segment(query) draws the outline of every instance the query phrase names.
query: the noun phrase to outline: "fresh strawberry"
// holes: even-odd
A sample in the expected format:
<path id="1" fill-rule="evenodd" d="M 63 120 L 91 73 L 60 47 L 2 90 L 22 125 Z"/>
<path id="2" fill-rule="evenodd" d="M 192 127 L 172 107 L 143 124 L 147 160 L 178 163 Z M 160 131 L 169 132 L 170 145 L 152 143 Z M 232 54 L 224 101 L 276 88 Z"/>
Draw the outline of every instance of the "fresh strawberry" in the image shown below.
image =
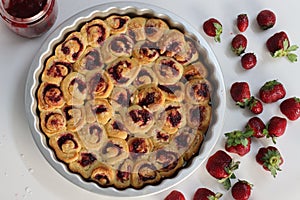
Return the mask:
<path id="1" fill-rule="evenodd" d="M 276 80 L 270 80 L 272 81 L 268 81 L 260 88 L 259 92 L 259 96 L 261 100 L 265 103 L 272 103 L 277 101 L 285 97 L 286 93 L 286 91 L 282 83 L 281 83 Z"/>
<path id="2" fill-rule="evenodd" d="M 240 34 L 238 34 L 232 39 L 231 44 L 231 48 L 234 53 L 239 56 L 240 55 L 245 52 L 245 50 L 247 46 L 247 39 L 244 35 Z"/>
<path id="3" fill-rule="evenodd" d="M 263 10 L 259 12 L 256 18 L 258 24 L 261 29 L 266 30 L 273 27 L 275 25 L 276 21 L 276 16 L 274 12 L 270 10 Z"/>
<path id="4" fill-rule="evenodd" d="M 239 161 L 235 162 L 233 161 L 232 157 L 222 150 L 219 150 L 216 152 L 208 158 L 208 160 L 206 164 L 206 168 L 209 174 L 215 178 L 218 179 L 218 182 L 223 184 L 224 188 L 228 190 L 231 186 L 231 182 L 230 179 L 232 179 L 236 178 L 234 171 L 239 168 L 238 167 L 240 162 Z"/>
<path id="5" fill-rule="evenodd" d="M 251 192 L 253 185 L 248 182 L 249 181 L 242 180 L 238 180 L 233 186 L 231 190 L 232 197 L 236 200 L 248 200 L 250 198 Z"/>
<path id="6" fill-rule="evenodd" d="M 286 56 L 291 62 L 296 62 L 297 60 L 297 55 L 293 53 L 290 52 L 295 51 L 299 48 L 298 47 L 297 45 L 290 45 L 289 39 L 287 35 L 284 31 L 282 31 L 276 33 L 269 38 L 266 43 L 267 48 L 273 57 L 282 57 Z"/>
<path id="7" fill-rule="evenodd" d="M 193 200 L 216 200 L 221 199 L 219 198 L 223 195 L 220 193 L 216 193 L 210 190 L 211 189 L 203 188 L 198 188 L 195 193 L 193 197 Z"/>
<path id="8" fill-rule="evenodd" d="M 237 27 L 240 32 L 242 32 L 246 31 L 246 28 L 247 30 L 249 24 L 249 20 L 247 14 L 239 14 L 237 17 Z"/>
<path id="9" fill-rule="evenodd" d="M 251 69 L 256 66 L 257 62 L 257 59 L 255 54 L 253 53 L 248 52 L 250 53 L 245 53 L 241 58 L 241 64 L 243 68 L 247 70 Z"/>
<path id="10" fill-rule="evenodd" d="M 236 82 L 231 85 L 230 92 L 232 98 L 240 107 L 245 108 L 247 106 L 247 102 L 248 102 L 251 96 L 250 89 L 250 88 L 247 82 Z"/>
<path id="11" fill-rule="evenodd" d="M 281 112 L 285 115 L 288 119 L 293 121 L 298 119 L 300 116 L 300 98 L 295 97 L 291 97 L 281 102 L 280 107 Z"/>
<path id="12" fill-rule="evenodd" d="M 270 171 L 274 178 L 277 174 L 277 171 L 281 171 L 280 166 L 281 165 L 282 165 L 284 161 L 279 151 L 276 147 L 272 146 L 267 146 L 269 147 L 264 147 L 260 148 L 256 156 L 256 161 L 261 165 L 262 165 L 265 170 Z"/>
<path id="13" fill-rule="evenodd" d="M 237 155 L 243 156 L 249 152 L 251 147 L 251 136 L 253 135 L 253 131 L 246 131 L 244 132 L 237 130 L 236 131 L 225 133 L 226 139 L 227 137 L 225 144 L 225 150 L 229 152 L 239 154 Z"/>
<path id="14" fill-rule="evenodd" d="M 263 109 L 263 105 L 262 102 L 253 96 L 252 96 L 249 101 L 247 107 L 248 105 L 248 109 L 254 114 L 258 114 L 262 113 Z"/>
<path id="15" fill-rule="evenodd" d="M 185 198 L 183 194 L 184 193 L 179 192 L 181 191 L 174 190 L 166 196 L 164 200 L 185 200 Z"/>
<path id="16" fill-rule="evenodd" d="M 265 137 L 267 129 L 266 130 L 266 126 L 265 124 L 260 118 L 255 116 L 255 117 L 250 118 L 247 123 L 245 128 L 246 128 L 247 131 L 251 131 L 253 132 L 252 136 L 256 138 L 260 138 Z"/>
<path id="17" fill-rule="evenodd" d="M 220 42 L 221 41 L 220 37 L 222 33 L 223 30 L 222 25 L 218 20 L 214 18 L 211 18 L 207 20 L 203 23 L 203 29 L 206 34 L 211 37 L 214 37 L 214 39 L 216 42 Z"/>
<path id="18" fill-rule="evenodd" d="M 267 131 L 266 136 L 267 138 L 271 137 L 274 144 L 276 144 L 275 138 L 282 136 L 285 132 L 287 125 L 287 119 L 285 118 L 280 117 L 276 116 L 273 116 L 269 121 L 267 125 Z"/>

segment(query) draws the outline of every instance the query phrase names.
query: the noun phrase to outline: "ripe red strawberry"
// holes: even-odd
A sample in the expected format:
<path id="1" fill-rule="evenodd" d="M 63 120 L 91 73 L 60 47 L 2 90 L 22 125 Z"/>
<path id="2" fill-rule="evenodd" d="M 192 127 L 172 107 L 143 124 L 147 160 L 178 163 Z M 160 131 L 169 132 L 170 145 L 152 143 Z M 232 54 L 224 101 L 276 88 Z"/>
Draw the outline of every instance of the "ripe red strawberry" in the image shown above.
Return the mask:
<path id="1" fill-rule="evenodd" d="M 286 56 L 291 62 L 296 62 L 297 60 L 297 55 L 293 53 L 290 52 L 295 51 L 299 48 L 298 47 L 297 45 L 290 45 L 289 39 L 287 35 L 284 31 L 282 31 L 276 33 L 269 38 L 266 43 L 267 48 L 273 57 L 282 57 Z"/>
<path id="2" fill-rule="evenodd" d="M 276 144 L 275 138 L 282 136 L 285 132 L 287 125 L 287 119 L 285 118 L 280 117 L 276 116 L 273 116 L 269 121 L 267 125 L 267 135 L 266 133 L 267 138 L 271 137 L 274 144 Z"/>
<path id="3" fill-rule="evenodd" d="M 227 137 L 225 144 L 225 150 L 229 152 L 239 154 L 237 155 L 243 156 L 249 152 L 251 148 L 251 136 L 253 135 L 253 131 L 246 131 L 244 132 L 237 130 L 236 131 L 225 133 L 226 139 Z"/>
<path id="4" fill-rule="evenodd" d="M 272 146 L 267 146 L 269 147 L 264 147 L 260 148 L 256 156 L 256 161 L 261 165 L 262 165 L 265 170 L 270 171 L 274 178 L 277 174 L 277 171 L 281 171 L 280 166 L 281 165 L 282 165 L 284 161 L 279 151 L 276 147 Z"/>
<path id="5" fill-rule="evenodd" d="M 275 102 L 285 97 L 286 93 L 286 91 L 282 83 L 281 83 L 276 80 L 273 80 L 265 82 L 265 84 L 260 88 L 259 92 L 259 96 L 261 100 L 265 103 L 270 103 Z"/>
<path id="6" fill-rule="evenodd" d="M 257 59 L 255 54 L 253 53 L 246 53 L 242 56 L 241 60 L 241 64 L 243 68 L 247 70 L 251 69 L 256 66 L 257 62 Z"/>
<path id="7" fill-rule="evenodd" d="M 220 193 L 216 193 L 210 190 L 211 189 L 203 188 L 198 188 L 194 194 L 193 199 L 194 200 L 217 200 L 221 198 L 222 194 Z"/>
<path id="8" fill-rule="evenodd" d="M 236 200 L 248 200 L 250 198 L 251 192 L 253 185 L 251 184 L 247 181 L 243 180 L 240 180 L 234 184 L 231 190 L 232 197 Z"/>
<path id="9" fill-rule="evenodd" d="M 232 39 L 231 44 L 231 48 L 234 53 L 239 56 L 240 55 L 245 52 L 245 50 L 247 46 L 247 39 L 244 35 L 240 34 L 238 34 Z"/>
<path id="10" fill-rule="evenodd" d="M 263 10 L 259 12 L 256 18 L 258 24 L 261 29 L 266 30 L 273 27 L 275 25 L 276 21 L 276 16 L 274 12 L 270 10 Z"/>
<path id="11" fill-rule="evenodd" d="M 206 34 L 211 37 L 214 37 L 214 39 L 216 42 L 220 42 L 221 41 L 220 37 L 222 33 L 223 30 L 222 25 L 218 20 L 214 18 L 211 18 L 207 20 L 203 23 L 203 29 Z"/>
<path id="12" fill-rule="evenodd" d="M 248 108 L 251 112 L 255 114 L 259 114 L 263 112 L 263 106 L 262 102 L 253 96 L 252 96 L 249 101 L 248 104 Z"/>
<path id="13" fill-rule="evenodd" d="M 183 194 L 179 191 L 175 190 L 174 190 L 166 196 L 164 200 L 185 200 L 185 198 Z"/>
<path id="14" fill-rule="evenodd" d="M 291 97 L 287 99 L 285 99 L 282 103 L 281 101 L 280 108 L 281 111 L 288 119 L 293 121 L 298 119 L 300 116 L 300 98 L 295 97 Z"/>
<path id="15" fill-rule="evenodd" d="M 250 118 L 247 123 L 245 128 L 246 128 L 247 131 L 253 131 L 253 137 L 258 138 L 260 138 L 265 137 L 267 129 L 266 130 L 266 125 L 264 123 L 260 118 L 255 116 L 255 117 Z"/>
<path id="16" fill-rule="evenodd" d="M 247 106 L 247 102 L 248 102 L 251 96 L 250 92 L 250 88 L 247 82 L 236 82 L 231 85 L 230 92 L 232 98 L 240 107 L 245 108 Z"/>
<path id="17" fill-rule="evenodd" d="M 237 28 L 238 28 L 240 32 L 242 32 L 246 31 L 246 28 L 247 30 L 249 24 L 249 20 L 247 14 L 239 14 L 237 17 Z"/>
<path id="18" fill-rule="evenodd" d="M 218 182 L 223 184 L 224 188 L 228 190 L 231 186 L 231 182 L 230 179 L 232 179 L 236 178 L 234 171 L 238 168 L 240 161 L 234 162 L 230 155 L 228 155 L 225 151 L 221 150 L 219 150 L 209 157 L 206 166 L 206 168 L 209 174 L 215 178 L 218 179 Z"/>

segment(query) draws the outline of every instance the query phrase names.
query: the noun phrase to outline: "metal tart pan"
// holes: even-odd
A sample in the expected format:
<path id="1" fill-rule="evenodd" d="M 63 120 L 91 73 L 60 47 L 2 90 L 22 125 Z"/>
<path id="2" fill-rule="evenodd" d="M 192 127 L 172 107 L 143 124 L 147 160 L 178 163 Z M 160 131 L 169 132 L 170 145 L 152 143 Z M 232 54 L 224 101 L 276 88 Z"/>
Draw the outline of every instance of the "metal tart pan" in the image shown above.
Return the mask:
<path id="1" fill-rule="evenodd" d="M 155 194 L 163 191 L 180 183 L 197 170 L 205 161 L 218 140 L 222 130 L 226 101 L 225 89 L 223 77 L 221 69 L 217 59 L 207 42 L 195 28 L 189 24 L 186 20 L 167 10 L 150 4 L 131 2 L 116 2 L 97 5 L 80 12 L 71 17 L 58 26 L 44 41 L 33 60 L 28 73 L 25 90 L 25 105 L 28 122 L 34 141 L 42 154 L 50 165 L 62 176 L 74 184 L 88 191 L 107 196 L 114 197 L 137 197 Z M 153 17 L 160 18 L 166 21 L 172 28 L 176 28 L 180 30 L 185 34 L 191 37 L 198 43 L 199 49 L 203 62 L 207 68 L 209 73 L 208 79 L 212 86 L 213 90 L 211 95 L 212 99 L 212 118 L 210 126 L 199 152 L 192 160 L 173 177 L 162 180 L 158 185 L 148 185 L 140 189 L 128 188 L 124 190 L 119 190 L 113 187 L 103 188 L 93 182 L 89 182 L 85 180 L 79 175 L 71 172 L 66 165 L 57 159 L 54 152 L 47 143 L 47 139 L 40 129 L 39 124 L 39 118 L 37 112 L 37 104 L 36 93 L 40 82 L 39 78 L 42 72 L 45 60 L 52 54 L 54 47 L 63 40 L 67 33 L 78 29 L 79 25 L 96 17 L 104 18 L 112 14 Z"/>

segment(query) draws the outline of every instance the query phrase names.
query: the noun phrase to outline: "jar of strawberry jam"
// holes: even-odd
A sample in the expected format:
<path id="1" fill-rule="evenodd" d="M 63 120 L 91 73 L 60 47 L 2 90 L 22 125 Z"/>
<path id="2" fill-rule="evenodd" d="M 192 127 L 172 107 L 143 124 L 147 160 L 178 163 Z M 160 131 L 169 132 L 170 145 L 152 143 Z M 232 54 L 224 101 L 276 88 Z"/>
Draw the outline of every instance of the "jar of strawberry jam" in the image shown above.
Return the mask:
<path id="1" fill-rule="evenodd" d="M 0 0 L 0 13 L 4 21 L 9 28 L 16 33 L 24 37 L 31 38 L 40 36 L 47 31 L 52 27 L 57 17 L 57 10 L 58 12 L 57 3 L 55 0 Z"/>

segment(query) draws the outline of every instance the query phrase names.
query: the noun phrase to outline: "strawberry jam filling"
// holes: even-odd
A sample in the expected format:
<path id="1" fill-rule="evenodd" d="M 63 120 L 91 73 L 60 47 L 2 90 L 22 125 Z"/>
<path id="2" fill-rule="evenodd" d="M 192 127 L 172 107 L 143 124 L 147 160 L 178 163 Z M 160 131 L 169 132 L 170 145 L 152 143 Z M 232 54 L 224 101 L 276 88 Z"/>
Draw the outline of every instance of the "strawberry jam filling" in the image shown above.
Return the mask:
<path id="1" fill-rule="evenodd" d="M 170 74 L 175 75 L 173 76 L 177 76 L 179 75 L 179 71 L 174 61 L 168 60 L 163 60 L 161 63 L 160 69 L 160 73 L 162 76 L 166 76 Z"/>
<path id="2" fill-rule="evenodd" d="M 96 68 L 102 64 L 100 60 L 100 55 L 98 51 L 97 50 L 93 50 L 89 52 L 88 53 L 86 56 L 86 60 L 85 69 L 90 70 L 92 70 Z"/>
<path id="3" fill-rule="evenodd" d="M 129 114 L 135 124 L 136 123 L 141 122 L 140 126 L 145 126 L 147 123 L 148 122 L 152 120 L 153 118 L 153 117 L 150 112 L 144 109 L 142 110 L 133 110 L 129 112 Z"/>
<path id="4" fill-rule="evenodd" d="M 165 171 L 166 171 L 174 169 L 177 165 L 178 158 L 176 154 L 173 152 L 162 150 L 158 150 L 156 154 L 156 161 L 162 165 L 162 169 Z"/>
<path id="5" fill-rule="evenodd" d="M 18 18 L 28 18 L 33 16 L 37 14 L 41 11 L 42 11 L 46 4 L 47 4 L 47 0 L 11 0 L 10 2 L 9 0 L 9 5 L 7 9 L 6 7 L 6 11 L 11 15 Z"/>
<path id="6" fill-rule="evenodd" d="M 125 83 L 130 79 L 128 78 L 123 77 L 122 72 L 123 71 L 122 67 L 126 66 L 127 68 L 131 69 L 131 63 L 130 63 L 126 61 L 121 61 L 119 62 L 115 65 L 108 69 L 108 72 L 112 77 L 115 81 L 122 84 L 123 83 Z"/>
<path id="7" fill-rule="evenodd" d="M 133 45 L 132 47 L 132 42 L 130 42 L 127 38 L 123 36 L 120 36 L 116 38 L 110 43 L 110 48 L 115 52 L 120 53 L 124 52 L 129 53 L 132 49 Z"/>
<path id="8" fill-rule="evenodd" d="M 68 74 L 69 74 L 72 68 L 72 65 L 70 63 L 64 62 L 55 62 L 47 71 L 47 75 L 55 78 L 58 77 L 64 77 Z"/>
<path id="9" fill-rule="evenodd" d="M 91 29 L 94 29 L 96 26 L 98 34 L 99 35 L 97 41 L 98 44 L 102 44 L 103 42 L 106 38 L 106 30 L 102 25 L 96 24 L 94 24 L 90 26 L 87 29 L 88 34 L 92 33 L 91 32 Z"/>
<path id="10" fill-rule="evenodd" d="M 78 161 L 81 166 L 84 167 L 85 167 L 92 164 L 97 160 L 95 156 L 91 153 L 82 153 L 81 156 L 81 160 Z"/>
<path id="11" fill-rule="evenodd" d="M 70 141 L 74 144 L 74 148 L 75 150 L 78 146 L 77 141 L 75 140 L 73 135 L 69 133 L 63 135 L 58 139 L 57 143 L 60 149 L 62 150 L 62 146 L 68 141 Z"/>
<path id="12" fill-rule="evenodd" d="M 79 47 L 78 51 L 73 53 L 72 56 L 72 57 L 75 61 L 79 56 L 80 52 L 84 51 L 83 50 L 83 45 L 80 40 L 80 39 L 76 37 L 72 37 L 74 38 L 71 38 L 67 41 L 62 44 L 62 49 L 61 47 L 62 52 L 66 55 L 69 55 L 71 52 L 70 48 L 67 45 L 69 41 L 75 41 L 79 46 Z"/>
<path id="13" fill-rule="evenodd" d="M 63 100 L 63 96 L 62 92 L 58 86 L 53 84 L 49 84 L 44 88 L 43 95 L 46 102 L 51 104 L 53 105 L 57 105 L 61 104 L 61 103 Z"/>
<path id="14" fill-rule="evenodd" d="M 94 142 L 94 143 L 98 143 L 101 139 L 102 133 L 103 135 L 103 130 L 98 126 L 96 125 L 91 126 L 89 127 L 89 131 L 90 135 L 94 135 L 97 136 L 97 140 L 95 141 Z"/>
<path id="15" fill-rule="evenodd" d="M 78 78 L 74 78 L 71 82 L 70 84 L 73 86 L 76 85 L 79 91 L 82 93 L 86 90 L 87 86 L 85 82 Z"/>

